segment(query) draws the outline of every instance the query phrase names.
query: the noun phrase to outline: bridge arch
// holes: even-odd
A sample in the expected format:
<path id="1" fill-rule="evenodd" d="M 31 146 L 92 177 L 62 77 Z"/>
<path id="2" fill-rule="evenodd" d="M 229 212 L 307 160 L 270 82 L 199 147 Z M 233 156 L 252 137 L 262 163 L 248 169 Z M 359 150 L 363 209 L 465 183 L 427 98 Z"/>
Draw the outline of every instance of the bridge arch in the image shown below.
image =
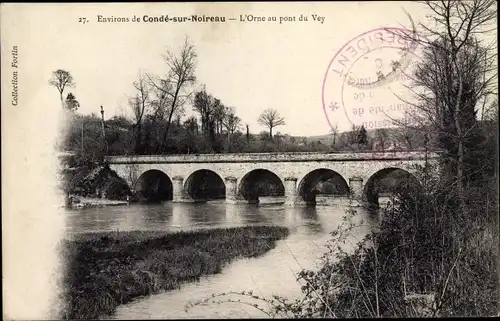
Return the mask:
<path id="1" fill-rule="evenodd" d="M 244 175 L 241 179 L 239 183 L 238 189 L 240 197 L 250 202 L 259 202 L 259 196 L 284 196 L 285 190 L 283 180 L 276 174 L 269 170 L 260 168 L 252 170 Z"/>
<path id="2" fill-rule="evenodd" d="M 363 194 L 364 198 L 369 204 L 377 206 L 379 205 L 378 201 L 380 194 L 389 194 L 401 189 L 404 188 L 410 187 L 416 190 L 420 189 L 421 185 L 416 176 L 407 169 L 396 167 L 389 167 L 377 171 L 370 176 L 365 183 Z"/>
<path id="3" fill-rule="evenodd" d="M 211 170 L 205 169 L 197 170 L 189 175 L 184 184 L 184 190 L 192 199 L 197 200 L 202 200 L 225 199 L 226 192 L 225 191 L 226 188 L 223 180 L 220 175 L 215 172 Z"/>
<path id="4" fill-rule="evenodd" d="M 170 178 L 167 174 L 160 170 L 152 169 L 153 170 L 148 170 L 141 174 L 135 183 L 133 187 L 140 201 L 153 202 L 158 202 L 172 200 L 173 194 L 173 189 L 172 182 Z"/>
<path id="5" fill-rule="evenodd" d="M 350 191 L 349 186 L 345 178 L 340 174 L 332 169 L 324 168 L 320 168 L 311 171 L 304 176 L 300 181 L 298 185 L 298 195 L 308 204 L 316 204 L 316 194 L 343 195 L 349 195 Z"/>

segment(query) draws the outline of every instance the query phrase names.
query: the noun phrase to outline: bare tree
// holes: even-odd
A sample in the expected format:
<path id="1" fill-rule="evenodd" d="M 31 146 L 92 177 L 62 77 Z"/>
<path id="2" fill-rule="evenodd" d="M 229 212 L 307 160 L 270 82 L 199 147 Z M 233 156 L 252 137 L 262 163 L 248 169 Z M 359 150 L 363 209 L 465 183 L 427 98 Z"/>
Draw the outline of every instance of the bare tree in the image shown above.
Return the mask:
<path id="1" fill-rule="evenodd" d="M 408 115 L 404 121 L 396 121 L 396 124 L 408 126 L 406 119 L 410 118 L 411 127 L 436 134 L 441 140 L 445 140 L 453 145 L 448 152 L 450 168 L 454 168 L 452 175 L 455 179 L 460 210 L 464 210 L 464 184 L 466 184 L 466 175 L 464 175 L 466 146 L 477 128 L 476 116 L 478 103 L 495 95 L 493 85 L 497 77 L 495 62 L 496 58 L 496 42 L 485 44 L 482 39 L 486 33 L 495 29 L 493 25 L 496 21 L 496 6 L 494 0 L 473 0 L 469 1 L 426 1 L 425 4 L 432 13 L 427 22 L 418 24 L 423 31 L 418 39 L 413 35 L 402 35 L 423 46 L 423 63 L 416 66 L 415 76 L 409 76 L 412 81 L 412 91 L 418 103 L 406 102 L 415 107 L 412 115 Z"/>
<path id="2" fill-rule="evenodd" d="M 230 144 L 230 138 L 234 133 L 240 127 L 241 123 L 241 119 L 237 116 L 236 117 L 235 108 L 233 107 L 226 107 L 225 114 L 225 116 L 223 120 L 223 124 L 227 131 L 228 139 L 228 147 Z"/>
<path id="3" fill-rule="evenodd" d="M 141 133 L 143 121 L 148 110 L 151 106 L 151 99 L 150 97 L 151 87 L 149 83 L 144 75 L 140 73 L 138 80 L 134 81 L 133 85 L 136 91 L 135 97 L 129 99 L 129 105 L 133 112 L 133 126 L 135 139 L 134 148 L 135 153 L 141 153 Z"/>
<path id="4" fill-rule="evenodd" d="M 285 122 L 284 118 L 280 116 L 278 112 L 274 109 L 268 108 L 262 112 L 258 119 L 258 123 L 263 126 L 265 126 L 269 128 L 269 136 L 272 141 L 273 136 L 272 132 L 274 128 L 278 126 L 285 125 Z"/>
<path id="5" fill-rule="evenodd" d="M 193 44 L 186 38 L 182 48 L 180 54 L 176 55 L 169 50 L 163 57 L 165 62 L 169 69 L 167 73 L 163 78 L 150 76 L 149 77 L 157 92 L 157 98 L 155 117 L 162 116 L 166 121 L 166 126 L 161 143 L 158 147 L 157 152 L 166 150 L 166 142 L 173 116 L 184 108 L 185 103 L 190 99 L 192 92 L 189 91 L 190 86 L 196 82 L 195 74 L 197 53 Z"/>
<path id="6" fill-rule="evenodd" d="M 61 69 L 57 69 L 59 70 L 54 71 L 51 78 L 50 77 L 49 84 L 54 87 L 58 90 L 60 97 L 62 108 L 65 108 L 65 106 L 63 98 L 63 94 L 66 87 L 74 87 L 75 84 L 74 84 L 72 75 L 68 71 Z"/>

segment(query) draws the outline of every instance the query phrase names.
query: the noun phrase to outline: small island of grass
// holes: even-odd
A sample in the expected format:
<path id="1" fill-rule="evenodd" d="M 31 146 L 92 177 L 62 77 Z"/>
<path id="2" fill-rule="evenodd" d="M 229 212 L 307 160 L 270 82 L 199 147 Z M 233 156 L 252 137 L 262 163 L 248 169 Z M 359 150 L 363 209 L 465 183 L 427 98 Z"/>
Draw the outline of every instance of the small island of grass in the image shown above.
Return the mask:
<path id="1" fill-rule="evenodd" d="M 64 242 L 64 257 L 68 258 L 64 283 L 66 302 L 61 315 L 62 319 L 94 319 L 114 313 L 118 305 L 126 303 L 137 297 L 180 288 L 180 283 L 199 280 L 201 276 L 219 273 L 226 264 L 237 258 L 259 256 L 274 248 L 277 240 L 287 237 L 289 232 L 285 227 L 263 226 L 253 226 L 249 227 L 224 228 L 190 231 L 173 233 L 141 231 L 82 234 Z"/>

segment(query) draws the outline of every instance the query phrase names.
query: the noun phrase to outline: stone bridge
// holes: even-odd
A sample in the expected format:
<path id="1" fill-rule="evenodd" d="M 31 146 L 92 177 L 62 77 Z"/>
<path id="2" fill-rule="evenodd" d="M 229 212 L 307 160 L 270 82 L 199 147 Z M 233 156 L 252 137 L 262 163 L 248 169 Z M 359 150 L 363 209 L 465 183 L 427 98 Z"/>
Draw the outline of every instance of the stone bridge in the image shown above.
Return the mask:
<path id="1" fill-rule="evenodd" d="M 141 193 L 146 198 L 187 202 L 216 198 L 225 199 L 227 203 L 250 202 L 259 202 L 259 197 L 268 195 L 283 197 L 285 204 L 314 204 L 319 185 L 328 181 L 335 186 L 333 194 L 348 196 L 352 199 L 378 201 L 377 183 L 395 171 L 406 175 L 401 178 L 419 183 L 414 174 L 416 170 L 414 165 L 424 165 L 425 161 L 436 162 L 439 156 L 438 152 L 408 151 L 402 152 L 315 153 L 268 153 L 222 154 L 163 155 L 141 156 L 107 156 L 106 160 L 112 170 L 116 171 L 119 176 L 126 180 L 133 192 Z"/>

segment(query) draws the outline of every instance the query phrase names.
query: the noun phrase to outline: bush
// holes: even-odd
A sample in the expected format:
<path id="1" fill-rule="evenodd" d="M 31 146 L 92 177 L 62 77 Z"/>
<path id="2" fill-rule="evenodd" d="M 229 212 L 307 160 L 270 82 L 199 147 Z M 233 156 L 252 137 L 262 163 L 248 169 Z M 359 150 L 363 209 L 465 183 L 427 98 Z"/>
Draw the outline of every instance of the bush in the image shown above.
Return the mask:
<path id="1" fill-rule="evenodd" d="M 303 298 L 292 302 L 280 297 L 269 299 L 246 293 L 237 294 L 265 302 L 265 307 L 255 306 L 271 316 L 290 317 L 326 317 L 357 318 L 376 317 L 487 316 L 496 315 L 498 308 L 498 276 L 497 272 L 498 256 L 498 199 L 496 179 L 484 180 L 479 188 L 471 185 L 467 189 L 467 210 L 461 213 L 457 208 L 455 190 L 430 168 L 422 168 L 419 176 L 424 188 L 418 190 L 402 185 L 392 200 L 392 204 L 382 209 L 380 215 L 380 224 L 357 244 L 353 252 L 345 251 L 345 244 L 351 241 L 354 234 L 364 223 L 355 223 L 353 219 L 356 213 L 352 210 L 348 211 L 341 225 L 333 232 L 320 268 L 316 271 L 303 270 L 297 280 L 302 284 Z"/>

